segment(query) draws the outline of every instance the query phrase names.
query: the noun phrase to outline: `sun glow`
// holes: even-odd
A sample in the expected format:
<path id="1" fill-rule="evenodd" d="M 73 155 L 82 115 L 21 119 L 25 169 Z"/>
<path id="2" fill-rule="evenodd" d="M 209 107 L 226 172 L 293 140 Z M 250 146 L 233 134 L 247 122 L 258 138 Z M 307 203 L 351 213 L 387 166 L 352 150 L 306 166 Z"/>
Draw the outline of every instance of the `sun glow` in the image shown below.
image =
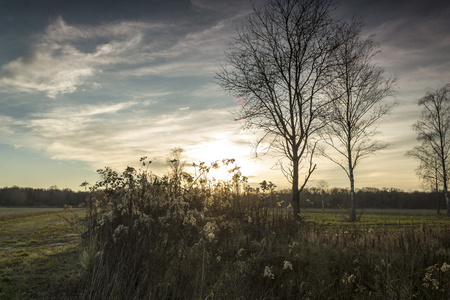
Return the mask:
<path id="1" fill-rule="evenodd" d="M 221 181 L 219 180 L 228 181 L 232 179 L 232 175 L 229 171 L 236 166 L 241 167 L 242 176 L 248 176 L 246 172 L 250 171 L 251 167 L 248 161 L 248 157 L 246 157 L 244 153 L 248 152 L 248 148 L 243 149 L 227 140 L 218 140 L 211 142 L 205 142 L 188 150 L 186 154 L 196 162 L 205 162 L 206 166 L 210 166 L 217 161 L 217 168 L 211 167 L 207 177 L 212 180 Z M 224 165 L 223 161 L 228 159 L 235 159 L 235 163 Z"/>
<path id="2" fill-rule="evenodd" d="M 211 180 L 216 181 L 227 181 L 231 180 L 232 174 L 229 173 L 225 166 L 224 166 L 220 163 L 218 168 L 211 168 L 209 172 L 207 177 Z"/>

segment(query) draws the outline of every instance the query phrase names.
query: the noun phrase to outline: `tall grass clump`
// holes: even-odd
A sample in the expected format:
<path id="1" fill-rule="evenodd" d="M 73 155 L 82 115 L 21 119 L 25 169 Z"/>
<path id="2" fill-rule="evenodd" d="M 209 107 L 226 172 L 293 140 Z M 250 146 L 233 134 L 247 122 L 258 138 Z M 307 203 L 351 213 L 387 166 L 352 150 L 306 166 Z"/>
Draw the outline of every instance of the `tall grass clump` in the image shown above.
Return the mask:
<path id="1" fill-rule="evenodd" d="M 295 221 L 286 205 L 277 201 L 265 182 L 260 189 L 251 188 L 231 159 L 209 165 L 194 163 L 195 175 L 186 173 L 178 158 L 168 161 L 170 171 L 168 176 L 158 177 L 148 171 L 149 163 L 142 157 L 140 170 L 129 167 L 121 174 L 109 168 L 98 170 L 102 178 L 92 189 L 88 202 L 89 234 L 81 260 L 85 276 L 80 280 L 78 293 L 74 298 L 95 299 L 370 299 L 447 299 L 450 295 L 450 226 L 430 227 L 425 224 L 404 228 L 374 229 L 356 224 L 337 223 L 333 225 L 310 221 L 304 218 L 301 224 Z M 207 174 L 211 168 L 218 168 L 219 164 L 229 170 L 231 179 L 227 181 L 208 180 Z"/>

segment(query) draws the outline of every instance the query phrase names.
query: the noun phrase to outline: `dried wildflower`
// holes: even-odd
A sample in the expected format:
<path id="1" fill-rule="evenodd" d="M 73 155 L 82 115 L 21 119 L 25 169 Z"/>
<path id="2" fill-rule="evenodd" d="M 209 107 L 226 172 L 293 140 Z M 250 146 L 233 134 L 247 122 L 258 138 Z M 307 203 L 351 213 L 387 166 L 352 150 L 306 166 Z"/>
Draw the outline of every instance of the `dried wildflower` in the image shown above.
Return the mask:
<path id="1" fill-rule="evenodd" d="M 116 241 L 119 236 L 123 233 L 127 234 L 128 232 L 128 226 L 126 226 L 122 224 L 121 224 L 114 230 L 113 237 L 114 241 Z"/>
<path id="2" fill-rule="evenodd" d="M 293 243 L 288 245 L 290 249 L 289 250 L 289 254 L 292 254 L 294 249 L 296 248 L 297 244 L 296 242 L 291 242 Z"/>
<path id="3" fill-rule="evenodd" d="M 240 248 L 236 255 L 236 257 L 241 257 L 244 251 L 245 251 L 244 248 Z"/>
<path id="4" fill-rule="evenodd" d="M 210 242 L 216 238 L 215 233 L 218 228 L 216 227 L 218 226 L 210 222 L 209 222 L 204 226 L 202 231 L 207 240 Z"/>
<path id="5" fill-rule="evenodd" d="M 435 264 L 435 265 L 427 267 L 426 270 L 427 273 L 431 273 L 432 272 L 437 268 L 437 264 Z"/>
<path id="6" fill-rule="evenodd" d="M 440 269 L 442 272 L 446 272 L 450 270 L 450 265 L 444 262 Z"/>
<path id="7" fill-rule="evenodd" d="M 264 277 L 269 277 L 267 278 L 273 279 L 275 278 L 274 274 L 272 272 L 271 267 L 265 266 L 264 273 Z"/>
<path id="8" fill-rule="evenodd" d="M 284 261 L 283 264 L 283 270 L 293 270 L 293 268 L 292 263 L 288 261 Z"/>
<path id="9" fill-rule="evenodd" d="M 354 283 L 356 279 L 356 276 L 352 274 L 353 275 L 350 275 L 347 279 L 348 283 Z"/>
<path id="10" fill-rule="evenodd" d="M 210 242 L 215 238 L 215 234 L 213 233 L 209 233 L 206 237 L 209 241 Z"/>

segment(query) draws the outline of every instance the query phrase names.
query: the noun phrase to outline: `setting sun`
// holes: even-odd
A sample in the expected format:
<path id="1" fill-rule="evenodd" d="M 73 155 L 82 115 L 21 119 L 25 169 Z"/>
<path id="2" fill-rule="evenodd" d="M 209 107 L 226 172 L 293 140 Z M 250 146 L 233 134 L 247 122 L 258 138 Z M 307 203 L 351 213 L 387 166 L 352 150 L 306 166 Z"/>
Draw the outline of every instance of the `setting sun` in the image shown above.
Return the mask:
<path id="1" fill-rule="evenodd" d="M 186 151 L 187 156 L 198 162 L 204 162 L 208 165 L 210 165 L 217 161 L 217 168 L 211 168 L 207 177 L 212 180 L 213 178 L 217 181 L 221 180 L 226 181 L 230 180 L 232 176 L 229 171 L 236 166 L 243 168 L 243 174 L 246 175 L 250 172 L 252 168 L 250 163 L 248 163 L 248 158 L 245 154 L 249 152 L 248 148 L 242 149 L 233 145 L 227 140 L 217 140 L 219 141 L 207 142 L 201 143 L 201 144 Z M 228 159 L 235 159 L 234 164 L 224 165 L 223 161 Z"/>
<path id="2" fill-rule="evenodd" d="M 227 181 L 231 180 L 232 174 L 229 173 L 226 166 L 225 166 L 220 162 L 218 168 L 211 168 L 208 175 L 208 178 L 214 181 Z"/>

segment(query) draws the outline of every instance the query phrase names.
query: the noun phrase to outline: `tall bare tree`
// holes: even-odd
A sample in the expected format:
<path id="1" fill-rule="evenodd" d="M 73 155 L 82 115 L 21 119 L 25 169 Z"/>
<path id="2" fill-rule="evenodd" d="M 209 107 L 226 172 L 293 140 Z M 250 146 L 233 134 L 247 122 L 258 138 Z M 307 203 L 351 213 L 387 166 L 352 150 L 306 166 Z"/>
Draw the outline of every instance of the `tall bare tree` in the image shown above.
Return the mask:
<path id="1" fill-rule="evenodd" d="M 238 31 L 226 54 L 226 63 L 217 74 L 218 82 L 225 91 L 241 99 L 240 119 L 244 121 L 244 127 L 260 130 L 265 134 L 259 142 L 265 141 L 269 143 L 272 150 L 279 151 L 289 162 L 289 166 L 282 168 L 284 174 L 292 184 L 292 204 L 295 217 L 300 221 L 300 193 L 315 169 L 312 158 L 315 149 L 314 136 L 325 124 L 319 117 L 331 100 L 325 97 L 325 89 L 333 79 L 330 75 L 330 69 L 335 63 L 335 51 L 344 42 L 335 34 L 339 24 L 329 16 L 334 8 L 332 0 L 269 0 L 264 7 L 253 7 L 254 13 L 247 18 L 247 25 Z M 305 172 L 303 181 L 299 180 L 299 173 L 303 168 Z"/>
<path id="2" fill-rule="evenodd" d="M 417 132 L 417 140 L 422 143 L 420 146 L 415 147 L 406 154 L 414 157 L 419 160 L 425 171 L 432 171 L 437 162 L 438 168 L 436 175 L 440 178 L 436 183 L 442 183 L 442 190 L 446 201 L 447 209 L 447 216 L 450 216 L 450 210 L 448 190 L 448 170 L 450 163 L 450 83 L 436 90 L 427 92 L 425 96 L 418 100 L 418 105 L 423 108 L 420 120 L 413 125 L 413 129 Z"/>
<path id="3" fill-rule="evenodd" d="M 331 108 L 325 117 L 328 121 L 327 125 L 321 134 L 327 146 L 333 150 L 331 154 L 322 150 L 324 155 L 343 169 L 349 178 L 351 203 L 350 212 L 351 221 L 356 221 L 355 205 L 356 207 L 354 170 L 362 159 L 388 146 L 375 138 L 376 132 L 376 123 L 393 108 L 395 102 L 385 103 L 382 99 L 393 94 L 393 84 L 396 79 L 384 77 L 384 68 L 378 66 L 373 63 L 374 56 L 380 52 L 380 47 L 369 38 L 362 38 L 360 34 L 361 24 L 357 19 L 341 27 L 339 33 L 340 39 L 347 41 L 334 53 L 337 63 L 332 71 L 336 79 L 328 86 L 329 98 L 338 100 L 331 102 Z M 353 37 L 350 39 L 344 39 L 349 36 Z"/>

